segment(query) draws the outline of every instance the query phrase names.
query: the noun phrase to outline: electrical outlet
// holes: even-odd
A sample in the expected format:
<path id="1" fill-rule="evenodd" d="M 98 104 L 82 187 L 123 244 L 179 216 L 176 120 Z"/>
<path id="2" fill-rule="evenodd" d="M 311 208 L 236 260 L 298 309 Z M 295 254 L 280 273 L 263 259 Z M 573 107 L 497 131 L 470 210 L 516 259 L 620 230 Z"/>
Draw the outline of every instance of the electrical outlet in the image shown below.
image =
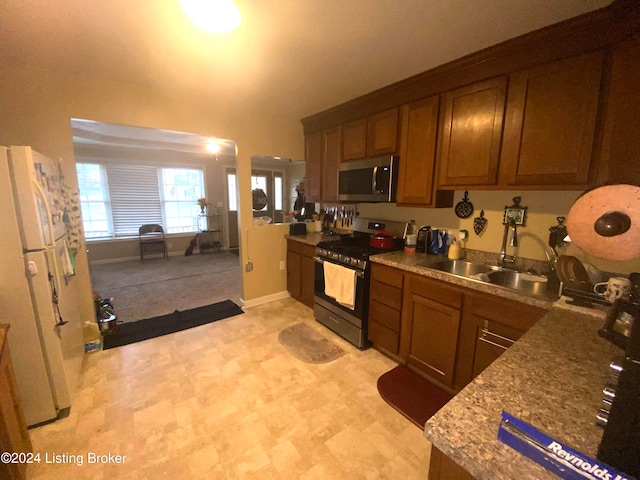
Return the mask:
<path id="1" fill-rule="evenodd" d="M 284 260 L 281 260 L 279 264 L 279 268 L 281 271 L 285 270 L 286 266 L 286 264 Z"/>

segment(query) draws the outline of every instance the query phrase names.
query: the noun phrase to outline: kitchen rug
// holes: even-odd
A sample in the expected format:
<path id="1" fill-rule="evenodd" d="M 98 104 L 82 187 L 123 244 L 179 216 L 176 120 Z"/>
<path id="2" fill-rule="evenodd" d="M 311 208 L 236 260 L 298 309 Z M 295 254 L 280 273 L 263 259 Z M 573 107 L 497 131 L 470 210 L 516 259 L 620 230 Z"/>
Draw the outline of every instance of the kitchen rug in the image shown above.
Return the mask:
<path id="1" fill-rule="evenodd" d="M 278 341 L 287 348 L 287 350 L 300 360 L 307 363 L 324 363 L 332 361 L 340 357 L 346 353 L 343 349 L 324 337 L 315 330 L 304 323 L 298 323 L 281 330 L 278 335 Z"/>
<path id="2" fill-rule="evenodd" d="M 376 383 L 380 395 L 386 402 L 423 430 L 426 421 L 448 402 L 453 396 L 402 365 L 398 366 L 381 376 Z"/>
<path id="3" fill-rule="evenodd" d="M 117 332 L 103 336 L 103 350 L 130 344 L 188 329 L 244 313 L 242 309 L 229 300 L 213 304 L 184 311 L 177 310 L 170 314 L 147 319 L 119 324 Z"/>

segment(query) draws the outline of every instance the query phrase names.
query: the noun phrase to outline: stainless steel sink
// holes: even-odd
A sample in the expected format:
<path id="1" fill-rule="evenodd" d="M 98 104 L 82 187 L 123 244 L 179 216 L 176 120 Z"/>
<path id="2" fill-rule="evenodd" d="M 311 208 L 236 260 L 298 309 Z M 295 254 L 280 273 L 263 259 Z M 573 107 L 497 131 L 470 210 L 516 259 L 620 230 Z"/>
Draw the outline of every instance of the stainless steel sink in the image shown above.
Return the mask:
<path id="1" fill-rule="evenodd" d="M 534 295 L 542 298 L 555 299 L 559 297 L 558 293 L 547 290 L 547 278 L 542 276 L 507 269 L 479 262 L 473 262 L 465 260 L 441 260 L 433 262 L 425 262 L 423 266 L 450 274 L 507 288 L 527 294 Z"/>
<path id="2" fill-rule="evenodd" d="M 547 289 L 547 278 L 537 275 L 509 270 L 497 270 L 487 274 L 489 283 L 509 288 L 538 296 L 545 297 L 549 296 Z"/>
<path id="3" fill-rule="evenodd" d="M 452 274 L 468 278 L 474 278 L 479 275 L 488 273 L 496 270 L 499 267 L 494 267 L 483 263 L 466 261 L 467 260 L 442 260 L 431 263 L 425 263 L 424 265 L 430 268 Z"/>

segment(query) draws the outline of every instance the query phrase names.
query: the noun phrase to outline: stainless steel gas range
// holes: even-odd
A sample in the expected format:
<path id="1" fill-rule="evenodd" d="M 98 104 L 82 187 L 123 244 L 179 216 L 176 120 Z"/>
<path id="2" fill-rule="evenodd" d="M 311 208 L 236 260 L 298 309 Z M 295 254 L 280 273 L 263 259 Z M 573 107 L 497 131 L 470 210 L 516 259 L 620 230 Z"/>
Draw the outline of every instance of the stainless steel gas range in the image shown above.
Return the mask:
<path id="1" fill-rule="evenodd" d="M 360 349 L 370 348 L 371 344 L 367 338 L 370 270 L 371 270 L 369 256 L 403 248 L 403 236 L 405 223 L 373 219 L 355 218 L 353 233 L 332 236 L 318 244 L 315 251 L 314 310 L 315 319 Z M 395 237 L 392 248 L 387 249 L 378 249 L 370 246 L 370 236 L 381 230 L 387 231 Z"/>

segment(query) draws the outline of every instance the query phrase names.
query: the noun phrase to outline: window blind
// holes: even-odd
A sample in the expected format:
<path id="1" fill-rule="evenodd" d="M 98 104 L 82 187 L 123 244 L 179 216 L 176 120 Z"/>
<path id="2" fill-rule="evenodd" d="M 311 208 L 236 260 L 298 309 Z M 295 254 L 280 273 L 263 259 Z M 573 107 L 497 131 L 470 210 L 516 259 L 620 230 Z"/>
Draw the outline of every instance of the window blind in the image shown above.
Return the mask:
<path id="1" fill-rule="evenodd" d="M 158 168 L 154 166 L 115 164 L 106 164 L 114 231 L 115 236 L 137 235 L 139 227 L 144 224 L 162 224 L 162 208 L 160 197 L 158 174 Z"/>

